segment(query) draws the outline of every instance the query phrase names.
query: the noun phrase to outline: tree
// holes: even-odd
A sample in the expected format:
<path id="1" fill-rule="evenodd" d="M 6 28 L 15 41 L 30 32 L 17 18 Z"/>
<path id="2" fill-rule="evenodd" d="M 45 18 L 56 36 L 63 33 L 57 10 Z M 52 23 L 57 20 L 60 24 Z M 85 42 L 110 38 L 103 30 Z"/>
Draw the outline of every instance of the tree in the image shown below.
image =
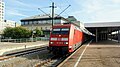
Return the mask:
<path id="1" fill-rule="evenodd" d="M 6 37 L 12 37 L 13 35 L 12 31 L 13 33 L 13 28 L 9 27 L 8 27 L 6 28 L 5 28 L 3 32 L 4 32 L 3 36 Z"/>
<path id="2" fill-rule="evenodd" d="M 29 38 L 31 35 L 31 31 L 30 31 L 25 28 L 21 27 L 17 27 L 13 28 L 8 27 L 4 29 L 4 33 L 3 36 L 6 37 L 10 37 L 14 39 L 23 38 Z"/>
<path id="3" fill-rule="evenodd" d="M 33 31 L 35 31 L 35 33 L 33 32 L 35 37 L 39 37 L 39 36 L 43 35 L 43 31 L 42 31 L 37 28 Z"/>

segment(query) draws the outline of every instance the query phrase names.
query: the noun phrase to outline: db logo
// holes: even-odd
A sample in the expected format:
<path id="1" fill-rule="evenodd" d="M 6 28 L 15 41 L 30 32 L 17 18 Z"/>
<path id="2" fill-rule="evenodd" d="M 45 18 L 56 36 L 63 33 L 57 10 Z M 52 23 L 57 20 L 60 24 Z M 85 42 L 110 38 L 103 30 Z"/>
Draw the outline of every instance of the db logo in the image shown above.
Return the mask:
<path id="1" fill-rule="evenodd" d="M 61 37 L 61 35 L 58 36 Z"/>

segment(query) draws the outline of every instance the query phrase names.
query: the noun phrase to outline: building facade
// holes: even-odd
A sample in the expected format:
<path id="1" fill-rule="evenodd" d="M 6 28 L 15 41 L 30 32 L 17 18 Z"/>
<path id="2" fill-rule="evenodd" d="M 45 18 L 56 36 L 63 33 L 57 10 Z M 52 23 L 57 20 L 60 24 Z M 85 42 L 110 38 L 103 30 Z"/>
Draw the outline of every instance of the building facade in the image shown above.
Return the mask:
<path id="1" fill-rule="evenodd" d="M 16 27 L 20 26 L 20 24 L 14 21 L 10 20 L 4 20 L 5 25 L 5 29 L 7 27 Z"/>
<path id="2" fill-rule="evenodd" d="M 4 29 L 5 29 L 5 23 L 4 22 L 0 22 L 0 34 L 2 34 Z"/>
<path id="3" fill-rule="evenodd" d="M 13 27 L 11 28 L 21 26 L 20 24 L 15 22 L 16 21 L 7 20 L 2 21 L 4 22 L 0 22 L 0 34 L 3 34 L 3 30 L 7 27 Z"/>
<path id="4" fill-rule="evenodd" d="M 20 24 L 15 22 L 15 21 L 8 20 L 4 20 L 4 14 L 5 10 L 4 12 L 5 4 L 3 0 L 0 0 L 0 35 L 3 34 L 3 30 L 7 27 L 15 27 L 20 26 Z"/>
<path id="5" fill-rule="evenodd" d="M 33 16 L 23 19 L 21 19 L 21 26 L 22 26 L 30 30 L 33 30 L 37 28 L 37 29 L 42 30 L 45 32 L 50 32 L 50 31 L 52 27 L 52 19 L 53 18 L 49 17 L 49 13 L 48 15 L 39 15 Z M 60 16 L 55 15 L 54 19 L 53 23 L 54 21 L 54 24 L 59 24 L 66 23 L 68 20 Z M 56 16 L 57 16 L 57 17 L 56 18 Z"/>
<path id="6" fill-rule="evenodd" d="M 4 7 L 5 3 L 4 4 L 3 0 L 0 0 L 0 34 L 2 34 L 4 27 L 5 29 L 4 17 L 4 9 L 5 5 Z"/>
<path id="7" fill-rule="evenodd" d="M 3 0 L 0 0 L 0 21 L 4 21 L 4 14 L 5 2 L 4 4 Z"/>

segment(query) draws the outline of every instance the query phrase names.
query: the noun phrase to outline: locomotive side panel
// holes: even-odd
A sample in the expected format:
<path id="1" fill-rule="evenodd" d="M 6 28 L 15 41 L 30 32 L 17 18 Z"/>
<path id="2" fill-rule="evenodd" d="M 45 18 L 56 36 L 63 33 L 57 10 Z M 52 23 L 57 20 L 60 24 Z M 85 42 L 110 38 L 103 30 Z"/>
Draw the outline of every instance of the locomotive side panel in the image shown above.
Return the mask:
<path id="1" fill-rule="evenodd" d="M 77 30 L 75 26 L 71 25 L 70 33 L 69 44 L 69 52 L 73 52 L 75 50 L 81 45 L 83 38 L 83 32 L 81 32 L 78 28 Z"/>
<path id="2" fill-rule="evenodd" d="M 68 51 L 70 52 L 73 52 L 73 48 L 74 40 L 73 41 L 74 37 L 74 26 L 72 25 L 70 27 L 69 38 L 69 42 L 68 49 L 69 47 Z"/>
<path id="3" fill-rule="evenodd" d="M 83 37 L 83 33 L 79 30 L 76 30 L 75 28 L 74 35 L 74 45 L 73 43 L 74 47 L 74 51 L 75 50 L 81 45 Z"/>

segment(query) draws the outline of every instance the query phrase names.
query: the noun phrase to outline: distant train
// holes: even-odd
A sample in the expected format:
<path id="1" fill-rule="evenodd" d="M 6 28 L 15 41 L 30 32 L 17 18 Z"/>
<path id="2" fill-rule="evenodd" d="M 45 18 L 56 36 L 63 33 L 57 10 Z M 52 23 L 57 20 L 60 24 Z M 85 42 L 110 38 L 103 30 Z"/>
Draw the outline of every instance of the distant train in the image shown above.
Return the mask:
<path id="1" fill-rule="evenodd" d="M 52 28 L 52 32 L 50 34 L 49 45 L 48 49 L 51 50 L 49 51 L 55 54 L 63 54 L 70 53 L 74 52 L 77 48 L 81 46 L 82 43 L 86 41 L 86 37 L 90 36 L 88 35 L 87 35 L 82 31 L 84 30 L 80 29 L 81 28 L 73 24 L 64 24 L 62 25 L 54 25 Z"/>

